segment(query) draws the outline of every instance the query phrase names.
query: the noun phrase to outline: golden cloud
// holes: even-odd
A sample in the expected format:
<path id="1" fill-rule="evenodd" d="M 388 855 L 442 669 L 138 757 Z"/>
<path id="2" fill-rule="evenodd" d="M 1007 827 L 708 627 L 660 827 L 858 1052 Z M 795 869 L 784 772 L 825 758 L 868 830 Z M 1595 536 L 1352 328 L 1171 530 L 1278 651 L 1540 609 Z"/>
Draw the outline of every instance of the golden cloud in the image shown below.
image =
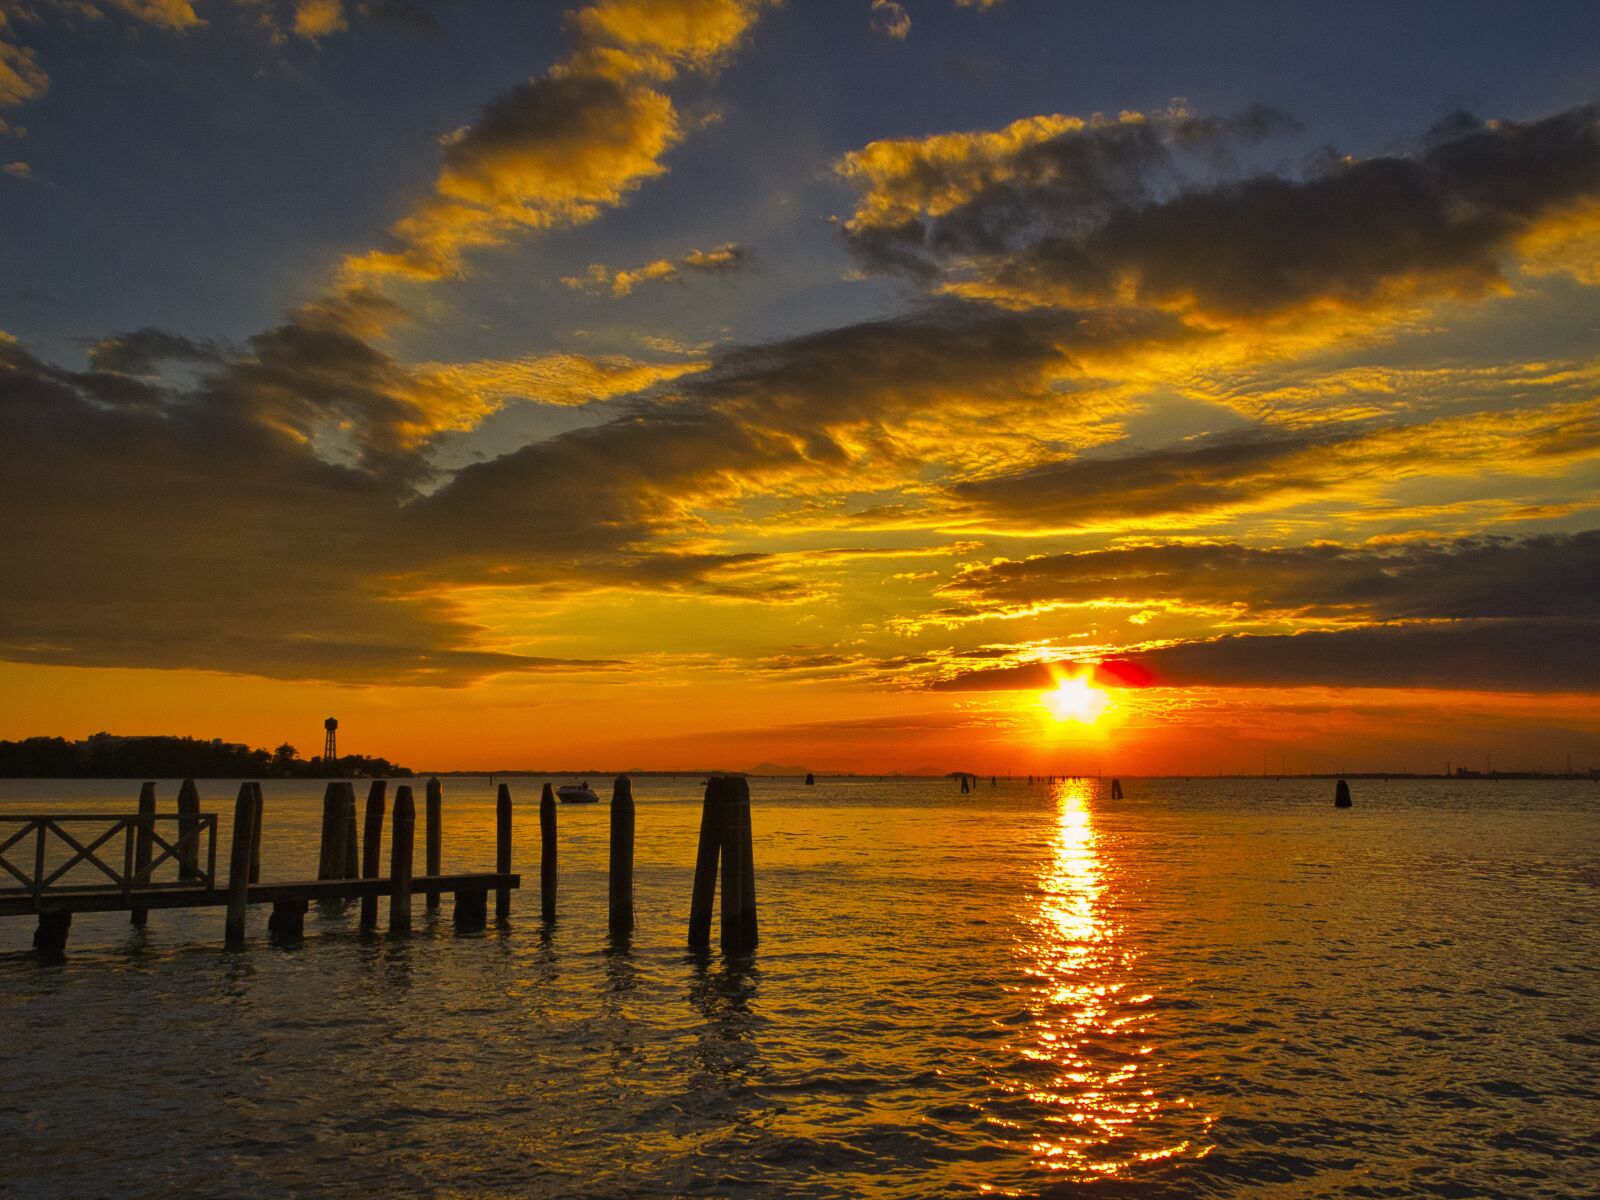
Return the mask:
<path id="1" fill-rule="evenodd" d="M 708 251 L 693 249 L 674 259 L 658 259 L 637 268 L 616 270 L 599 263 L 591 264 L 583 275 L 563 277 L 561 282 L 568 287 L 591 292 L 609 292 L 614 296 L 628 296 L 640 283 L 678 281 L 686 274 L 730 274 L 742 268 L 745 256 L 742 248 L 731 242 Z"/>

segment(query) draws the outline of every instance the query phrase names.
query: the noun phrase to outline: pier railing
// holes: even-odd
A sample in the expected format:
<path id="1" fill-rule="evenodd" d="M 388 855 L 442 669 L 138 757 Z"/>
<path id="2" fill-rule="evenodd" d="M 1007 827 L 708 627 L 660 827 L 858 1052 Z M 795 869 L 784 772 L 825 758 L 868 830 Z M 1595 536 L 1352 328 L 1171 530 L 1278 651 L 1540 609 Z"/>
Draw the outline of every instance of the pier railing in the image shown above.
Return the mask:
<path id="1" fill-rule="evenodd" d="M 135 889 L 184 888 L 215 889 L 217 814 L 189 813 L 92 814 L 0 815 L 0 869 L 21 886 L 0 886 L 0 896 L 26 894 L 37 900 L 52 890 L 119 892 L 130 897 Z M 107 882 L 85 883 L 67 876 L 80 868 L 94 868 Z M 170 860 L 176 864 L 180 879 L 158 882 L 154 876 Z M 202 836 L 205 840 L 205 860 L 202 866 L 199 850 Z M 27 856 L 21 865 L 14 861 L 20 847 Z M 120 854 L 107 850 L 121 837 Z M 176 830 L 170 841 L 161 831 L 163 827 Z"/>

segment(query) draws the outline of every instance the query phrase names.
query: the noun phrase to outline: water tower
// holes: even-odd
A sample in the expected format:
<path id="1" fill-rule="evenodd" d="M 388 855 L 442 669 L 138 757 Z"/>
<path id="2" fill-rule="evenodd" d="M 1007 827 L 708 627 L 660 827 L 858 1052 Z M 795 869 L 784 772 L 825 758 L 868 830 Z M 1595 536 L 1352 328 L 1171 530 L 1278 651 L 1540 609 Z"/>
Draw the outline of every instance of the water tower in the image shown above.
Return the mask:
<path id="1" fill-rule="evenodd" d="M 338 725 L 337 719 L 330 717 L 324 721 L 324 727 L 326 732 L 325 745 L 323 756 L 325 762 L 330 762 L 336 759 L 336 732 Z"/>

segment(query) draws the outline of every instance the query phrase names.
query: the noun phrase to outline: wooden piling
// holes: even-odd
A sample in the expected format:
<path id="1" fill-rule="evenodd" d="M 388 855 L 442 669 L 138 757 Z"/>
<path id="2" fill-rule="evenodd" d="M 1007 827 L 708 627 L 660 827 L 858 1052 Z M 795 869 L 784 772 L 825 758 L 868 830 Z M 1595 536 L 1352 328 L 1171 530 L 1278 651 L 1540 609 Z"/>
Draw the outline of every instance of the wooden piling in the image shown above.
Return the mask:
<path id="1" fill-rule="evenodd" d="M 33 945 L 36 950 L 47 956 L 57 955 L 64 951 L 67 943 L 72 917 L 71 911 L 46 911 L 39 913 L 38 923 L 33 939 Z"/>
<path id="2" fill-rule="evenodd" d="M 389 933 L 409 932 L 411 928 L 411 891 L 415 810 L 411 788 L 407 784 L 397 787 L 392 820 L 390 873 L 391 881 L 389 920 Z"/>
<path id="3" fill-rule="evenodd" d="M 360 873 L 359 856 L 360 847 L 355 794 L 353 783 L 346 782 L 343 787 L 343 801 L 345 829 L 342 841 L 343 856 L 341 867 L 341 877 L 348 879 L 358 878 Z"/>
<path id="4" fill-rule="evenodd" d="M 807 772 L 805 779 L 805 786 L 815 786 L 815 777 L 813 772 Z"/>
<path id="5" fill-rule="evenodd" d="M 754 951 L 757 941 L 748 780 L 741 776 L 730 776 L 719 780 L 724 793 L 721 807 L 721 947 L 725 954 L 743 955 Z"/>
<path id="6" fill-rule="evenodd" d="M 453 913 L 454 925 L 461 930 L 481 930 L 487 922 L 487 891 L 483 889 L 461 889 L 456 891 Z"/>
<path id="7" fill-rule="evenodd" d="M 543 921 L 550 922 L 556 920 L 557 898 L 557 845 L 556 802 L 552 785 L 547 782 L 543 786 L 540 802 L 541 856 L 540 884 L 541 890 L 541 913 Z"/>
<path id="8" fill-rule="evenodd" d="M 251 832 L 249 866 L 249 883 L 254 884 L 260 882 L 261 866 L 261 848 L 262 826 L 264 815 L 264 799 L 259 782 L 251 782 L 249 785 L 252 791 L 253 805 L 253 822 Z"/>
<path id="9" fill-rule="evenodd" d="M 1118 800 L 1124 799 L 1124 794 L 1120 779 L 1113 779 L 1111 786 L 1111 799 Z"/>
<path id="10" fill-rule="evenodd" d="M 509 874 L 511 870 L 512 840 L 512 801 L 509 786 L 503 783 L 498 785 L 496 805 L 496 871 L 501 874 Z M 496 919 L 500 921 L 508 920 L 510 915 L 510 888 L 500 886 L 496 891 Z M 552 846 L 550 858 L 552 874 L 552 892 L 549 903 L 552 917 L 554 908 L 553 879 L 554 862 L 553 845 L 553 813 L 550 835 Z M 541 807 L 541 824 L 543 829 L 543 812 Z"/>
<path id="11" fill-rule="evenodd" d="M 236 802 L 230 854 L 225 931 L 225 943 L 230 946 L 238 946 L 244 940 L 248 894 L 251 848 L 257 826 L 255 798 L 258 792 L 249 782 L 241 784 Z"/>
<path id="12" fill-rule="evenodd" d="M 720 785 L 720 777 L 713 777 L 706 782 L 692 894 L 687 943 L 692 950 L 704 951 L 709 949 L 710 929 L 722 835 L 724 792 Z"/>
<path id="13" fill-rule="evenodd" d="M 441 874 L 442 850 L 442 783 L 436 776 L 427 781 L 425 808 L 425 873 L 431 877 Z M 431 892 L 426 897 L 425 909 L 429 912 L 436 912 L 440 905 L 439 893 Z"/>
<path id="14" fill-rule="evenodd" d="M 336 817 L 339 812 L 340 790 L 337 781 L 330 781 L 326 786 L 324 793 L 317 879 L 324 880 L 336 878 L 333 854 L 337 835 L 335 831 Z"/>
<path id="15" fill-rule="evenodd" d="M 615 779 L 610 809 L 609 881 L 609 931 L 614 940 L 626 940 L 634 929 L 633 870 L 635 827 L 635 807 L 631 789 L 631 781 L 627 775 L 619 775 Z"/>
<path id="16" fill-rule="evenodd" d="M 268 923 L 269 932 L 282 939 L 296 939 L 303 936 L 305 919 L 309 904 L 308 900 L 282 900 L 274 901 Z"/>
<path id="17" fill-rule="evenodd" d="M 138 822 L 135 838 L 134 867 L 136 886 L 141 883 L 147 885 L 151 881 L 147 878 L 142 878 L 149 870 L 152 859 L 154 817 L 156 810 L 156 784 L 152 781 L 144 781 L 141 786 L 138 802 Z M 130 918 L 132 926 L 143 928 L 147 925 L 149 910 L 147 906 L 135 904 L 131 907 Z"/>
<path id="18" fill-rule="evenodd" d="M 1349 786 L 1347 780 L 1339 779 L 1336 786 L 1335 807 L 1340 808 L 1352 807 L 1353 803 Z"/>
<path id="19" fill-rule="evenodd" d="M 386 798 L 386 781 L 374 780 L 369 790 L 364 817 L 362 853 L 362 878 L 379 879 L 381 870 L 382 832 Z M 362 897 L 359 926 L 362 931 L 375 930 L 377 926 L 378 900 L 376 894 Z"/>
<path id="20" fill-rule="evenodd" d="M 183 781 L 177 797 L 179 850 L 179 880 L 187 882 L 196 881 L 199 877 L 199 820 L 201 801 L 194 779 L 188 778 Z"/>

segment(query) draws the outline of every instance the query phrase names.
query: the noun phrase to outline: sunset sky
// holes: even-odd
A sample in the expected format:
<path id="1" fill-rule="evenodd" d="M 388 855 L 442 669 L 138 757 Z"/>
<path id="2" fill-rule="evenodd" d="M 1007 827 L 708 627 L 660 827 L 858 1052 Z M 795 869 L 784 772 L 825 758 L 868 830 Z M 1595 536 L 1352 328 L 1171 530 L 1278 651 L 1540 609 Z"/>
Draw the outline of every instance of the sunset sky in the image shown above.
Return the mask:
<path id="1" fill-rule="evenodd" d="M 183 733 L 318 751 L 323 716 L 339 716 L 342 748 L 432 769 L 564 766 L 1164 772 L 1563 767 L 1600 765 L 1600 5 L 1063 3 L 1056 0 L 615 0 L 0 0 L 0 736 Z M 1041 702 L 1055 677 L 1105 662 L 1094 714 Z"/>

